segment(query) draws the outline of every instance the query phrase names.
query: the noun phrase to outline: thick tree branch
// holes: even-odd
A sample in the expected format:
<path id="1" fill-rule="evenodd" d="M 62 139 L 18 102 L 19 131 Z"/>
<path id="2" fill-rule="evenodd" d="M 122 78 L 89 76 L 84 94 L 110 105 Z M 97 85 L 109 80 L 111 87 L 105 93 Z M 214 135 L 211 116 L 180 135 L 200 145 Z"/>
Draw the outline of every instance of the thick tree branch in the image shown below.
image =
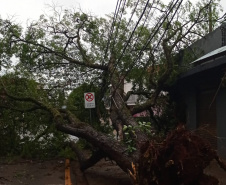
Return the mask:
<path id="1" fill-rule="evenodd" d="M 46 54 L 52 54 L 66 60 L 70 63 L 75 64 L 82 66 L 83 66 L 94 69 L 106 70 L 108 69 L 107 66 L 99 64 L 96 63 L 92 61 L 88 62 L 81 61 L 70 57 L 66 54 L 64 52 L 56 51 L 50 48 L 39 43 L 33 42 L 29 40 L 27 40 L 20 38 L 15 35 L 13 35 L 16 39 L 10 42 L 15 43 L 20 42 L 24 43 L 38 47 L 42 48 L 44 50 L 39 53 Z"/>
<path id="2" fill-rule="evenodd" d="M 131 165 L 132 161 L 138 159 L 138 157 L 130 156 L 127 153 L 127 146 L 115 140 L 110 136 L 101 132 L 99 132 L 89 125 L 89 124 L 82 122 L 76 118 L 73 114 L 68 111 L 65 111 L 67 116 L 67 118 L 70 124 L 65 124 L 65 122 L 61 114 L 58 110 L 53 108 L 50 106 L 43 103 L 42 102 L 30 97 L 18 97 L 11 95 L 7 92 L 5 88 L 4 87 L 5 95 L 8 97 L 16 101 L 30 102 L 51 113 L 53 117 L 53 121 L 55 122 L 55 125 L 58 130 L 68 134 L 83 138 L 89 142 L 93 145 L 98 148 L 101 148 L 103 152 L 113 160 L 115 160 L 120 167 L 125 171 L 126 171 L 131 168 Z"/>
<path id="3" fill-rule="evenodd" d="M 91 156 L 87 159 L 86 158 L 83 153 L 79 149 L 74 142 L 70 142 L 69 145 L 76 154 L 78 158 L 80 164 L 80 168 L 83 172 L 84 171 L 90 167 L 94 165 L 98 162 L 105 157 L 107 157 L 106 153 L 105 155 L 101 150 L 94 151 Z"/>
<path id="4" fill-rule="evenodd" d="M 6 109 L 10 110 L 24 113 L 25 112 L 30 112 L 40 109 L 42 109 L 38 106 L 34 106 L 30 108 L 25 109 L 21 109 L 9 106 L 0 105 L 0 108 L 5 109 Z"/>
<path id="5" fill-rule="evenodd" d="M 133 160 L 136 160 L 133 155 L 128 155 L 126 151 L 127 150 L 127 146 L 126 146 L 109 136 L 101 132 L 99 132 L 92 127 L 88 124 L 80 121 L 72 114 L 68 111 L 66 111 L 69 119 L 70 120 L 70 124 L 62 124 L 62 121 L 59 116 L 55 121 L 56 123 L 56 127 L 59 131 L 82 138 L 83 138 L 94 146 L 101 149 L 107 156 L 113 160 L 125 171 L 126 171 L 131 168 L 131 164 Z"/>

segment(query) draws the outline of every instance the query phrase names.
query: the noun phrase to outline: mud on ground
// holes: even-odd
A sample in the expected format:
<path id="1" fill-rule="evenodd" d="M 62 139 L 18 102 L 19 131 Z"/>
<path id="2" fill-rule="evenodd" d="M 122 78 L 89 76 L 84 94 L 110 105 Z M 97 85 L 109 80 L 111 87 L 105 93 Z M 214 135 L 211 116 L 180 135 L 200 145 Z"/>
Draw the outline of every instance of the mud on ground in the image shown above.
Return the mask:
<path id="1" fill-rule="evenodd" d="M 63 185 L 65 184 L 64 173 L 65 169 L 64 160 L 62 159 L 49 160 L 45 161 L 40 161 L 20 159 L 12 162 L 5 162 L 1 161 L 0 166 L 0 185 Z"/>
<path id="2" fill-rule="evenodd" d="M 64 159 L 57 159 L 53 160 L 43 161 L 21 160 L 8 163 L 4 162 L 0 162 L 0 185 L 60 185 L 64 185 L 65 181 L 64 177 L 65 169 Z M 111 161 L 107 161 L 103 159 L 94 166 L 85 171 L 85 175 L 89 185 L 131 185 L 130 181 L 129 176 L 118 167 L 115 163 Z M 205 173 L 212 175 L 218 178 L 220 182 L 220 185 L 226 185 L 226 172 L 217 165 L 216 161 L 212 161 L 210 165 L 205 169 Z M 73 185 L 85 185 L 81 182 L 75 182 L 79 179 L 71 173 L 71 177 Z M 78 164 L 76 161 L 76 168 L 75 172 L 78 171 Z M 75 166 L 75 163 L 70 164 Z"/>

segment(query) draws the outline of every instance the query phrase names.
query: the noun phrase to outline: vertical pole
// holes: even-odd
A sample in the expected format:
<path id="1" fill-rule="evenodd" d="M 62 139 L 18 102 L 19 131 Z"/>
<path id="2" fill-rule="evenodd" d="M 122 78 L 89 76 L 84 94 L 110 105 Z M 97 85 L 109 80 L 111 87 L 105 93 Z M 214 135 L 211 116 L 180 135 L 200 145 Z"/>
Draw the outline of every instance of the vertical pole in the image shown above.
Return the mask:
<path id="1" fill-rule="evenodd" d="M 89 109 L 90 111 L 90 126 L 92 123 L 92 117 L 91 112 L 91 108 Z"/>

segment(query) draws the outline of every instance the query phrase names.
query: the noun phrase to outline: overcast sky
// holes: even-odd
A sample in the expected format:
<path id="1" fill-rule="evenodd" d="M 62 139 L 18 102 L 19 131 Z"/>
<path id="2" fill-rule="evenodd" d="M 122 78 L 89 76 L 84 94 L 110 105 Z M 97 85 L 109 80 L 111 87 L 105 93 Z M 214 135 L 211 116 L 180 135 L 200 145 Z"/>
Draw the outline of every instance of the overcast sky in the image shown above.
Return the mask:
<path id="1" fill-rule="evenodd" d="M 81 8 L 85 12 L 90 12 L 94 14 L 95 15 L 100 15 L 100 16 L 113 12 L 115 8 L 117 0 L 0 0 L 0 14 L 2 18 L 6 18 L 13 15 L 16 19 L 18 21 L 22 20 L 24 21 L 28 19 L 33 20 L 34 20 L 38 19 L 40 15 L 46 12 L 48 5 L 50 5 L 54 4 L 58 6 L 62 6 L 65 8 Z"/>
<path id="2" fill-rule="evenodd" d="M 47 9 L 47 5 L 55 4 L 61 6 L 65 8 L 73 8 L 71 7 L 77 8 L 81 7 L 82 10 L 86 12 L 90 12 L 94 14 L 94 15 L 98 15 L 102 16 L 109 13 L 114 12 L 117 1 L 118 0 L 0 0 L 0 12 L 1 18 L 6 18 L 9 16 L 14 16 L 16 21 L 25 24 L 26 20 L 37 20 L 41 14 L 43 14 Z M 224 8 L 224 12 L 226 12 L 226 0 L 221 0 L 221 4 Z M 190 0 L 193 1 L 197 1 L 195 0 Z"/>

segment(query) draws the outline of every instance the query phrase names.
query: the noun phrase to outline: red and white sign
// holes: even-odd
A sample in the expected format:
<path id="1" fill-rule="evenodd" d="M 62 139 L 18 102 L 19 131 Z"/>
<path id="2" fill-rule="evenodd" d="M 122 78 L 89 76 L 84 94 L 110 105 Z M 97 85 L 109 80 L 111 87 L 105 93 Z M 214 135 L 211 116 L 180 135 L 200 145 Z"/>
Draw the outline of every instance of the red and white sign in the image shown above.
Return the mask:
<path id="1" fill-rule="evenodd" d="M 86 108 L 95 108 L 95 96 L 94 92 L 86 92 L 88 93 L 84 93 L 85 107 Z"/>

